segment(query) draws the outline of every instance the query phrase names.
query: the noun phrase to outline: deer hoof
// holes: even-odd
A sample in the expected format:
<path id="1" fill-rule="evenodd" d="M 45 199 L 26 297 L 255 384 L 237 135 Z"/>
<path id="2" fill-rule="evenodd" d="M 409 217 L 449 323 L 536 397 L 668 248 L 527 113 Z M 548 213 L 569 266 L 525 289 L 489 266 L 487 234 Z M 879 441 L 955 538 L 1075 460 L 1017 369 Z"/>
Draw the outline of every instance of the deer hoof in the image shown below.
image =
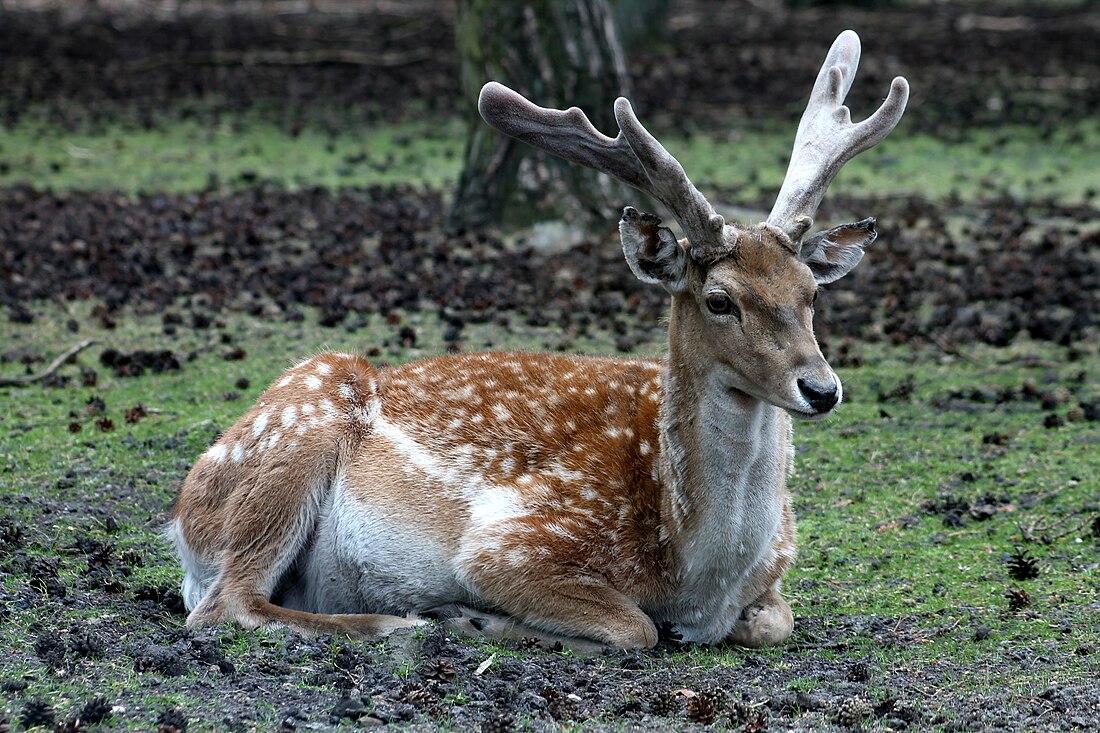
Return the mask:
<path id="1" fill-rule="evenodd" d="M 789 638 L 793 630 L 793 617 L 789 605 L 780 598 L 780 603 L 767 605 L 755 603 L 744 609 L 733 631 L 728 637 L 728 641 L 745 647 L 756 648 L 781 644 Z"/>

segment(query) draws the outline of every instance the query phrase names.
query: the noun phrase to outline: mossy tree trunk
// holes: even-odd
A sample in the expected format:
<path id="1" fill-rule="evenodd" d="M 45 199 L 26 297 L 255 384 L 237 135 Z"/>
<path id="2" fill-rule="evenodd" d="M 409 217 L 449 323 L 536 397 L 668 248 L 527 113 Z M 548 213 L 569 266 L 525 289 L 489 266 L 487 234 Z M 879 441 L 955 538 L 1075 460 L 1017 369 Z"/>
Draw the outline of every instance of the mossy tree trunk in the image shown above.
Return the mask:
<path id="1" fill-rule="evenodd" d="M 490 129 L 477 115 L 476 102 L 482 84 L 492 79 L 511 87 L 540 106 L 557 108 L 582 107 L 597 128 L 613 137 L 618 132 L 612 111 L 615 98 L 628 92 L 628 79 L 612 16 L 606 0 L 458 0 L 457 44 L 461 59 L 461 85 L 469 107 L 470 131 L 465 161 L 450 217 L 452 227 L 475 228 L 489 225 L 522 226 L 546 219 L 561 219 L 580 224 L 615 221 L 623 203 L 632 199 L 628 188 L 602 174 L 563 161 Z"/>

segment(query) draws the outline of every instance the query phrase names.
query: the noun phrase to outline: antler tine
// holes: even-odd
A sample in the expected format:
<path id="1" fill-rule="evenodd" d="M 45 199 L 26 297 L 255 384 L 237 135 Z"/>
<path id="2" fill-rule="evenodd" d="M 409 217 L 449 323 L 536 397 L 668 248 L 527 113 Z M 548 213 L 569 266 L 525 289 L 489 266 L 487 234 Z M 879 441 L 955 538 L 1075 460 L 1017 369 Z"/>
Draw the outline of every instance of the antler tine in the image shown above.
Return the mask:
<path id="1" fill-rule="evenodd" d="M 565 111 L 540 107 L 498 82 L 488 82 L 481 90 L 478 105 L 479 113 L 489 125 L 510 136 L 562 158 L 611 175 L 621 181 L 652 196 L 669 208 L 695 246 L 704 246 L 710 239 L 710 233 L 721 230 L 725 223 L 686 176 L 681 165 L 638 121 L 628 101 L 620 97 L 615 104 L 615 115 L 621 131 L 613 140 L 599 132 L 580 109 L 572 107 Z"/>
<path id="2" fill-rule="evenodd" d="M 876 112 L 861 123 L 852 124 L 850 110 L 843 103 L 854 80 L 860 57 L 860 40 L 855 32 L 846 29 L 835 40 L 820 70 L 808 103 L 799 125 L 789 166 L 781 190 L 766 222 L 783 229 L 796 243 L 811 226 L 819 204 L 830 183 L 847 161 L 883 140 L 902 118 L 909 95 L 908 82 L 901 76 L 892 81 L 888 96 Z"/>
<path id="3" fill-rule="evenodd" d="M 650 179 L 650 185 L 642 189 L 661 201 L 675 216 L 694 246 L 704 248 L 712 244 L 722 245 L 721 233 L 725 224 L 724 218 L 715 212 L 712 206 L 691 182 L 680 163 L 639 122 L 629 101 L 621 96 L 615 102 L 615 116 L 620 129 L 620 136 L 624 136 Z"/>

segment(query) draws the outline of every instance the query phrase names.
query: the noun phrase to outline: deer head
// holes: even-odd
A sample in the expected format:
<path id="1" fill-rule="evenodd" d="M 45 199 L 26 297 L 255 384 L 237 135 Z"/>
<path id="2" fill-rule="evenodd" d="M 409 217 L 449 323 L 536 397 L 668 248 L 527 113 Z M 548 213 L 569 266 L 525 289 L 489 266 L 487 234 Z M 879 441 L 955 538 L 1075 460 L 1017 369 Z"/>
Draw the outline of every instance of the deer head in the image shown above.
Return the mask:
<path id="1" fill-rule="evenodd" d="M 855 76 L 861 47 L 856 33 L 845 31 L 835 40 L 818 75 L 797 132 L 791 162 L 776 202 L 766 221 L 754 226 L 728 225 L 690 181 L 679 162 L 641 125 L 625 97 L 615 101 L 615 117 L 621 131 L 612 139 L 600 133 L 577 107 L 562 111 L 538 107 L 498 82 L 486 83 L 478 101 L 482 118 L 500 131 L 563 158 L 602 171 L 652 196 L 669 210 L 686 235 L 680 240 L 655 216 L 626 207 L 619 228 L 625 256 L 634 274 L 644 282 L 661 286 L 671 294 L 670 359 L 697 378 L 780 407 L 797 417 L 814 418 L 828 414 L 841 400 L 841 383 L 824 359 L 813 335 L 812 319 L 817 287 L 842 277 L 854 267 L 877 236 L 873 217 L 806 236 L 825 190 L 847 160 L 883 140 L 901 119 L 909 93 L 905 78 L 894 78 L 887 99 L 871 117 L 855 125 L 843 103 Z"/>

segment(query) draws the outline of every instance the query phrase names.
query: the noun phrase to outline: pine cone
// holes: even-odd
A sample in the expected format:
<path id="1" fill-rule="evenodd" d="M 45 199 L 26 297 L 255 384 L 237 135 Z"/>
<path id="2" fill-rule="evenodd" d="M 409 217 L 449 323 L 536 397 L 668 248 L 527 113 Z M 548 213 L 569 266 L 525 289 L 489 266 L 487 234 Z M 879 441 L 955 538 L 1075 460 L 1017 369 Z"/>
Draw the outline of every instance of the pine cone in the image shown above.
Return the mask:
<path id="1" fill-rule="evenodd" d="M 650 701 L 650 710 L 653 715 L 664 717 L 670 717 L 675 715 L 679 712 L 680 706 L 680 700 L 679 696 L 668 690 L 664 690 L 657 693 Z"/>
<path id="2" fill-rule="evenodd" d="M 1018 612 L 1031 605 L 1031 597 L 1029 593 L 1022 589 L 1009 589 L 1005 595 L 1009 603 L 1009 608 L 1011 612 Z"/>
<path id="3" fill-rule="evenodd" d="M 1015 580 L 1021 581 L 1036 578 L 1039 574 L 1038 560 L 1030 555 L 1023 549 L 1018 549 L 1013 552 L 1008 561 L 1008 568 L 1010 576 Z"/>
<path id="4" fill-rule="evenodd" d="M 576 719 L 578 713 L 577 702 L 575 699 L 567 695 L 563 695 L 555 689 L 547 688 L 538 693 L 547 701 L 547 710 L 551 717 L 560 722 Z"/>
<path id="5" fill-rule="evenodd" d="M 23 728 L 28 729 L 38 726 L 51 727 L 55 723 L 54 712 L 49 703 L 42 699 L 37 698 L 29 701 L 24 705 L 20 719 Z"/>
<path id="6" fill-rule="evenodd" d="M 425 678 L 438 680 L 442 682 L 450 682 L 454 677 L 456 672 L 454 664 L 450 659 L 444 658 L 438 658 L 428 662 L 425 666 L 423 673 Z"/>
<path id="7" fill-rule="evenodd" d="M 97 659 L 103 657 L 106 652 L 106 645 L 100 637 L 92 632 L 84 631 L 70 635 L 69 647 L 73 654 L 84 658 Z"/>
<path id="8" fill-rule="evenodd" d="M 509 711 L 503 710 L 497 710 L 489 715 L 481 724 L 481 733 L 513 733 L 514 716 Z"/>
<path id="9" fill-rule="evenodd" d="M 841 725 L 854 726 L 861 725 L 864 720 L 872 714 L 873 710 L 869 702 L 859 697 L 849 697 L 841 701 L 834 714 L 834 721 Z"/>
<path id="10" fill-rule="evenodd" d="M 103 697 L 97 697 L 85 704 L 79 713 L 78 718 L 88 725 L 95 725 L 100 723 L 112 715 L 112 705 Z"/>
<path id="11" fill-rule="evenodd" d="M 182 711 L 174 708 L 168 708 L 160 714 L 157 720 L 157 733 L 186 733 L 187 725 L 187 721 L 186 717 Z"/>
<path id="12" fill-rule="evenodd" d="M 434 697 L 430 688 L 424 684 L 413 682 L 404 686 L 401 697 L 401 701 L 420 707 L 428 704 L 432 702 Z"/>
<path id="13" fill-rule="evenodd" d="M 694 722 L 705 725 L 712 723 L 714 721 L 717 711 L 716 707 L 711 699 L 707 696 L 699 694 L 689 699 L 687 705 L 687 712 L 688 718 Z"/>
<path id="14" fill-rule="evenodd" d="M 64 643 L 58 634 L 50 631 L 40 633 L 35 644 L 35 653 L 44 663 L 53 668 L 58 668 L 63 665 L 66 651 Z"/>
<path id="15" fill-rule="evenodd" d="M 728 712 L 731 724 L 737 726 L 748 722 L 752 719 L 754 711 L 751 705 L 741 700 L 735 700 L 728 705 Z"/>

